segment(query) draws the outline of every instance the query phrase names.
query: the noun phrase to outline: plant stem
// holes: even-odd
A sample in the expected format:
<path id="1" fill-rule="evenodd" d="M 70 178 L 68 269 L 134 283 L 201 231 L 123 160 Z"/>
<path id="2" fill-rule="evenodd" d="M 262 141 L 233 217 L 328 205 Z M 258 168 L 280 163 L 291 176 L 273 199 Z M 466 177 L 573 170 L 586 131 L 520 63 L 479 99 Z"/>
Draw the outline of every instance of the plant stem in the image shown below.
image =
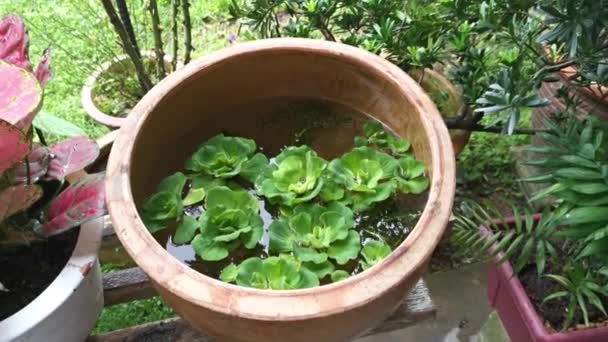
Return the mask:
<path id="1" fill-rule="evenodd" d="M 41 144 L 44 146 L 48 146 L 48 145 L 42 131 L 38 128 L 34 127 L 35 131 L 39 139 Z"/>
<path id="2" fill-rule="evenodd" d="M 192 25 L 190 15 L 190 8 L 189 10 L 190 5 L 189 0 L 181 0 L 182 13 L 183 17 L 183 21 L 185 34 L 184 43 L 184 62 L 183 60 L 184 65 L 189 63 L 191 59 L 191 52 L 193 48 L 191 41 L 192 41 L 192 35 L 191 31 L 192 29 Z"/>
<path id="3" fill-rule="evenodd" d="M 161 33 L 160 21 L 157 4 L 156 0 L 149 0 L 149 4 L 148 9 L 151 15 L 152 20 L 153 38 L 154 38 L 156 61 L 156 74 L 159 81 L 165 77 L 166 73 L 164 63 L 164 55 L 162 38 Z"/>
<path id="4" fill-rule="evenodd" d="M 277 13 L 273 10 L 273 14 L 276 26 L 275 27 L 276 32 L 277 36 L 277 37 L 281 37 L 280 28 L 280 24 Z"/>
<path id="5" fill-rule="evenodd" d="M 178 13 L 180 1 L 178 0 L 171 0 L 172 10 L 172 60 L 171 64 L 174 72 L 177 68 L 178 50 L 178 17 Z"/>
<path id="6" fill-rule="evenodd" d="M 335 36 L 332 33 L 324 21 L 323 17 L 319 18 L 319 29 L 323 35 L 326 40 L 335 42 L 336 40 Z"/>
<path id="7" fill-rule="evenodd" d="M 141 52 L 140 52 L 132 23 L 130 18 L 130 14 L 125 0 L 116 0 L 116 5 L 121 21 L 125 28 L 127 35 L 137 52 L 138 56 L 141 56 Z"/>
<path id="8" fill-rule="evenodd" d="M 113 26 L 121 41 L 124 50 L 130 58 L 134 65 L 140 86 L 144 94 L 148 92 L 152 87 L 151 81 L 144 68 L 142 60 L 137 51 L 129 39 L 125 28 L 122 24 L 111 1 L 112 0 L 101 0 L 105 10 Z"/>

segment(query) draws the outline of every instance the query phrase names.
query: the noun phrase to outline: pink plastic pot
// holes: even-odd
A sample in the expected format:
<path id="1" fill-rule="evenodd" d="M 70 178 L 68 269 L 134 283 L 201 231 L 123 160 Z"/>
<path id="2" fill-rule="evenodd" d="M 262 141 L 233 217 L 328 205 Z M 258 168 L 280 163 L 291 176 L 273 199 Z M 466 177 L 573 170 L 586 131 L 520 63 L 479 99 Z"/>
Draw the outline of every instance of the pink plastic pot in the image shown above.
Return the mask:
<path id="1" fill-rule="evenodd" d="M 518 277 L 513 275 L 512 266 L 508 261 L 499 266 L 488 265 L 487 269 L 488 283 L 488 299 L 497 312 L 511 340 L 515 342 L 543 342 L 547 341 L 558 342 L 604 342 L 608 341 L 608 327 L 594 328 L 569 332 L 550 333 L 545 329 L 542 319 L 535 309 Z M 506 218 L 509 224 L 514 223 L 514 218 Z M 540 220 L 540 213 L 534 216 L 535 221 Z M 482 228 L 482 234 L 488 232 L 487 228 Z"/>

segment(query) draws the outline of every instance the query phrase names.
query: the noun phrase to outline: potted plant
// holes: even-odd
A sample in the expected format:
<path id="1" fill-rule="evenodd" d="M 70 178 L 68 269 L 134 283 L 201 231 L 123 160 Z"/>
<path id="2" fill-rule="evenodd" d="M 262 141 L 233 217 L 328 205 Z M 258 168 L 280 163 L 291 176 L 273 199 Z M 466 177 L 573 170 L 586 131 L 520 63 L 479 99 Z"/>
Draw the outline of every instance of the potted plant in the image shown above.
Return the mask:
<path id="1" fill-rule="evenodd" d="M 112 128 L 118 128 L 123 123 L 125 118 L 142 96 L 169 73 L 189 62 L 192 49 L 191 36 L 191 21 L 189 11 L 189 1 L 171 1 L 171 28 L 172 48 L 171 55 L 165 53 L 165 44 L 163 43 L 159 9 L 156 1 L 148 1 L 144 10 L 151 18 L 154 47 L 152 51 L 141 50 L 131 16 L 131 11 L 125 0 L 119 0 L 114 3 L 110 1 L 102 1 L 103 6 L 113 28 L 120 40 L 121 46 L 125 54 L 103 64 L 86 80 L 82 90 L 81 99 L 84 109 L 91 118 L 97 122 Z M 183 18 L 184 49 L 183 64 L 178 58 L 179 29 L 177 21 L 180 7 Z"/>
<path id="2" fill-rule="evenodd" d="M 156 289 L 178 313 L 195 327 L 217 337 L 238 341 L 261 341 L 269 338 L 305 340 L 343 340 L 355 337 L 390 313 L 421 275 L 447 223 L 454 189 L 454 160 L 447 131 L 437 110 L 416 84 L 398 68 L 380 57 L 346 45 L 316 40 L 279 39 L 244 43 L 213 54 L 174 73 L 144 97 L 118 135 L 108 163 L 106 192 L 110 214 L 119 238 L 136 263 L 150 276 Z M 421 216 L 412 222 L 413 229 L 405 241 L 397 245 L 392 253 L 380 244 L 367 253 L 369 269 L 339 282 L 310 288 L 304 285 L 319 282 L 317 273 L 310 274 L 291 256 L 263 261 L 255 258 L 245 266 L 237 259 L 231 267 L 227 252 L 264 253 L 257 241 L 262 227 L 277 219 L 251 195 L 257 194 L 288 206 L 280 213 L 293 213 L 288 204 L 310 203 L 319 196 L 340 198 L 340 190 L 362 192 L 351 209 L 336 206 L 334 212 L 357 210 L 366 204 L 385 198 L 397 185 L 390 180 L 396 170 L 410 170 L 409 166 L 398 168 L 386 153 L 374 152 L 362 145 L 394 146 L 395 152 L 406 152 L 410 146 L 401 138 L 408 138 L 417 161 L 416 171 L 403 176 L 404 184 L 427 171 L 430 184 L 428 195 L 412 199 L 421 204 Z M 334 260 L 340 266 L 350 261 L 350 256 L 332 253 L 343 248 L 331 248 L 334 241 L 360 246 L 355 232 L 350 233 L 347 215 L 326 213 L 317 217 L 329 220 L 312 228 L 311 236 L 318 236 L 328 224 L 342 233 L 327 236 L 330 247 L 323 253 L 308 253 L 310 245 L 288 235 L 284 248 L 292 248 L 296 241 L 310 261 Z M 367 128 L 368 137 L 357 139 L 361 155 L 340 162 L 327 162 L 336 156 L 333 142 L 340 141 L 353 148 L 353 134 L 361 111 L 387 125 L 393 135 L 388 136 L 377 123 Z M 180 216 L 180 236 L 150 232 L 174 224 L 184 202 L 197 203 L 206 196 L 208 217 L 197 221 Z M 238 174 L 245 178 L 255 176 L 257 185 L 248 192 L 229 187 L 209 188 L 218 177 L 228 180 Z M 293 112 L 293 107 L 310 101 L 332 105 L 312 108 L 311 113 Z M 214 178 L 204 177 L 186 189 L 187 178 L 198 172 L 212 173 Z M 320 177 L 326 169 L 344 170 L 340 181 Z M 352 170 L 358 163 L 354 159 L 377 169 L 372 173 Z M 262 286 L 274 281 L 266 276 L 266 271 L 275 269 L 280 286 Z M 219 268 L 202 262 L 202 258 L 228 261 Z M 267 156 L 277 156 L 269 172 L 256 166 L 267 164 Z M 302 144 L 307 135 L 312 140 L 303 147 L 281 150 L 283 145 Z M 237 143 L 224 143 L 228 136 L 249 138 Z M 288 234 L 294 225 L 289 220 L 280 224 Z M 164 178 L 181 170 L 188 159 L 185 171 L 158 184 Z M 198 144 L 220 133 L 226 134 L 208 141 L 197 150 Z M 355 114 L 345 121 L 336 112 Z M 250 287 L 228 284 L 213 277 L 246 285 Z M 325 184 L 335 187 L 321 195 Z M 344 271 L 334 275 L 335 281 L 345 276 Z M 269 287 L 291 289 L 283 291 L 264 289 Z M 171 110 L 179 102 L 181 111 Z M 402 230 L 395 237 L 403 240 Z"/>
<path id="3" fill-rule="evenodd" d="M 608 120 L 608 103 L 606 99 L 608 92 L 606 87 L 608 76 L 606 61 L 608 55 L 605 50 L 606 38 L 603 32 L 605 26 L 603 19 L 607 14 L 605 6 L 600 2 L 573 1 L 569 2 L 549 3 L 539 8 L 545 18 L 546 31 L 539 35 L 537 40 L 545 45 L 544 68 L 549 69 L 558 75 L 542 85 L 541 92 L 544 96 L 551 99 L 551 105 L 546 107 L 535 110 L 532 122 L 535 128 L 546 129 L 545 120 L 563 122 L 567 117 L 558 113 L 567 113 L 567 107 L 575 110 L 569 115 L 576 115 L 580 116 L 590 114 L 600 117 L 604 120 Z M 536 136 L 534 140 L 535 144 L 542 144 L 543 140 Z M 575 101 L 577 106 L 572 107 Z"/>
<path id="4" fill-rule="evenodd" d="M 547 147 L 532 147 L 545 157 L 537 163 L 549 172 L 528 181 L 548 182 L 551 186 L 537 194 L 537 198 L 552 195 L 558 200 L 556 209 L 545 208 L 543 215 L 533 215 L 528 211 L 520 218 L 515 208 L 513 218 L 492 220 L 500 216 L 495 209 L 489 212 L 478 206 L 467 215 L 460 217 L 454 227 L 456 244 L 467 245 L 466 249 L 479 249 L 481 253 L 492 252 L 487 259 L 497 261 L 489 267 L 488 297 L 496 309 L 512 339 L 519 341 L 605 341 L 608 335 L 605 307 L 608 297 L 605 262 L 607 241 L 603 232 L 608 222 L 605 177 L 607 150 L 603 137 L 608 127 L 603 123 L 591 118 L 581 123 L 572 118 L 565 129 L 551 123 L 551 132 L 543 133 L 542 137 L 554 145 Z M 485 234 L 479 235 L 479 226 Z"/>
<path id="5" fill-rule="evenodd" d="M 1 305 L 0 340 L 55 341 L 82 340 L 90 333 L 103 306 L 100 268 L 97 259 L 103 223 L 98 217 L 104 213 L 103 174 L 88 175 L 81 170 L 96 159 L 99 149 L 94 142 L 83 137 L 75 137 L 52 144 L 46 144 L 43 129 L 58 133 L 72 130 L 69 124 L 47 115 L 43 120 L 38 120 L 37 114 L 42 104 L 42 88 L 51 78 L 49 48 L 34 73 L 27 55 L 27 37 L 23 23 L 17 16 L 6 16 L 0 22 L 0 78 L 5 81 L 0 89 L 0 189 L 0 261 L 3 272 L 0 276 L 0 299 Z M 70 330 L 56 328 L 70 323 Z"/>

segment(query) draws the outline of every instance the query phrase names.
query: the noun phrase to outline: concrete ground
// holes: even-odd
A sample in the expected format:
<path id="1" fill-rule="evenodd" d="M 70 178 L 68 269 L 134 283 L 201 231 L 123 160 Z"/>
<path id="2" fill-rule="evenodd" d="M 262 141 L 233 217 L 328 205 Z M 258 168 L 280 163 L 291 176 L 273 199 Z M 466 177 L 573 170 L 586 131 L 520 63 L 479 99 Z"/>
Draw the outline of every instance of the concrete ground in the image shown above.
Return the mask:
<path id="1" fill-rule="evenodd" d="M 402 342 L 406 341 L 437 342 L 449 342 L 482 341 L 476 335 L 487 320 L 492 310 L 486 298 L 486 273 L 484 264 L 472 264 L 457 269 L 429 274 L 424 277 L 429 288 L 433 300 L 437 308 L 436 318 L 423 321 L 413 326 L 400 330 L 359 339 L 355 342 Z"/>

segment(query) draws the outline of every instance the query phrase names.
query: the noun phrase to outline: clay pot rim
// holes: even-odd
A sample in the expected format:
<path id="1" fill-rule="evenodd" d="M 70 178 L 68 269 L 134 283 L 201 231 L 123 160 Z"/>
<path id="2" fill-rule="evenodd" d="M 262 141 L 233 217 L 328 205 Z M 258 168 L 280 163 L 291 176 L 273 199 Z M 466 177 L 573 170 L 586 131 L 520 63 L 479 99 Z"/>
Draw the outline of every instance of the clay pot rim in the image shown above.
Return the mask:
<path id="1" fill-rule="evenodd" d="M 149 275 L 156 285 L 187 301 L 225 314 L 260 320 L 274 321 L 278 320 L 289 321 L 329 315 L 361 306 L 398 285 L 403 278 L 414 276 L 422 270 L 442 235 L 451 213 L 452 200 L 455 192 L 455 161 L 448 132 L 436 107 L 415 81 L 396 66 L 382 58 L 363 50 L 342 44 L 316 40 L 293 38 L 279 38 L 244 43 L 218 51 L 179 70 L 156 85 L 137 105 L 118 134 L 108 164 L 106 191 L 108 206 L 117 235 L 128 252 L 143 270 Z M 178 85 L 222 65 L 227 59 L 279 51 L 286 53 L 312 53 L 324 58 L 337 59 L 372 71 L 396 87 L 404 89 L 403 95 L 418 109 L 423 128 L 430 139 L 429 145 L 432 168 L 432 180 L 427 203 L 417 224 L 405 241 L 380 263 L 365 271 L 340 282 L 307 289 L 278 291 L 249 288 L 226 283 L 202 274 L 182 263 L 168 253 L 154 238 L 144 226 L 133 200 L 130 182 L 130 161 L 137 133 L 145 125 L 147 116 Z M 219 288 L 229 296 L 229 303 L 216 303 L 203 289 L 207 287 Z M 183 291 L 180 286 L 181 282 L 202 287 L 200 292 L 190 293 Z M 145 253 L 128 242 L 133 239 L 145 244 Z M 247 304 L 232 306 L 234 297 L 245 300 Z M 268 303 L 268 299 L 273 301 L 271 310 L 263 306 Z M 337 296 L 343 297 L 341 303 L 331 299 Z M 397 262 L 407 258 L 406 267 Z M 154 272 L 159 268 L 163 268 L 164 272 Z M 154 262 L 163 261 L 163 266 Z"/>
<path id="2" fill-rule="evenodd" d="M 93 100 L 94 94 L 93 89 L 96 83 L 102 74 L 106 73 L 111 67 L 130 59 L 129 55 L 123 54 L 103 63 L 86 79 L 81 92 L 81 104 L 86 113 L 95 121 L 110 128 L 119 128 L 126 122 L 126 117 L 119 117 L 110 115 L 103 112 L 96 106 Z M 143 57 L 155 58 L 155 54 L 153 51 L 145 50 L 140 52 Z M 172 59 L 172 56 L 165 54 L 164 59 L 165 63 L 171 63 Z M 181 68 L 183 66 L 181 62 L 178 62 L 177 68 Z"/>

